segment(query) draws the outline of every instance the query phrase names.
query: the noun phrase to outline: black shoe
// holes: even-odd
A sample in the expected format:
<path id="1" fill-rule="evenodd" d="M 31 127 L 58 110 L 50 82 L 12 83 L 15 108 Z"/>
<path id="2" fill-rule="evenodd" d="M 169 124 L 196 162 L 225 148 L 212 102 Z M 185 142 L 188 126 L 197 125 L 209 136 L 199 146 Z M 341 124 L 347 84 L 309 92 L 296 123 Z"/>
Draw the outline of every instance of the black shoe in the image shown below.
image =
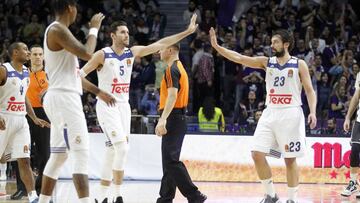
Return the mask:
<path id="1" fill-rule="evenodd" d="M 201 203 L 205 202 L 205 201 L 207 198 L 207 196 L 201 193 L 197 194 L 194 198 L 188 199 L 188 202 L 191 203 Z"/>
<path id="2" fill-rule="evenodd" d="M 112 203 L 123 203 L 123 200 L 121 196 L 119 196 L 115 199 L 117 200 Z"/>
<path id="3" fill-rule="evenodd" d="M 22 190 L 17 190 L 15 193 L 10 196 L 10 199 L 13 200 L 21 200 L 25 195 L 26 197 L 26 193 Z"/>
<path id="4" fill-rule="evenodd" d="M 101 203 L 108 203 L 108 198 L 105 198 Z M 95 203 L 100 203 L 97 199 L 95 199 Z"/>

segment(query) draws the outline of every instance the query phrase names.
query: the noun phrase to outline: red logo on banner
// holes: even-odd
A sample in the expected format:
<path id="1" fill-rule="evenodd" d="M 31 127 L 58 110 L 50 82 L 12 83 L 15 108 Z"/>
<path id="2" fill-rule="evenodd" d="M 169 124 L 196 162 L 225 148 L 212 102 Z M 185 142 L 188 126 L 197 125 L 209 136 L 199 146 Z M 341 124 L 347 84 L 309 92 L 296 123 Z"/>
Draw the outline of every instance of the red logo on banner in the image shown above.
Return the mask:
<path id="1" fill-rule="evenodd" d="M 348 169 L 350 166 L 350 161 L 349 157 L 350 157 L 351 150 L 346 151 L 343 155 L 342 152 L 342 145 L 339 143 L 329 144 L 331 143 L 327 143 L 321 144 L 323 143 L 316 142 L 316 143 L 311 146 L 314 150 L 314 168 L 340 168 L 345 165 Z"/>

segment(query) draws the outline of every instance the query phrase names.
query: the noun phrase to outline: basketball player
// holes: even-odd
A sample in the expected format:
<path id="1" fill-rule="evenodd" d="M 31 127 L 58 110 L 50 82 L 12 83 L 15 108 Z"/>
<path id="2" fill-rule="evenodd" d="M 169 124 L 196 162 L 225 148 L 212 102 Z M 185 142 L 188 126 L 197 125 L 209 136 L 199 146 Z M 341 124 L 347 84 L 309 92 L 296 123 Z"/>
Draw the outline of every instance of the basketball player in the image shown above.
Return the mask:
<path id="1" fill-rule="evenodd" d="M 50 124 L 41 119 L 37 118 L 26 96 L 26 94 L 29 84 L 29 73 L 27 69 L 24 65 L 29 59 L 29 51 L 27 45 L 21 42 L 16 42 L 11 44 L 8 51 L 11 59 L 11 63 L 5 63 L 0 66 L 0 154 L 4 154 L 6 161 L 17 160 L 21 179 L 26 187 L 30 203 L 38 203 L 38 197 L 35 190 L 33 175 L 30 165 L 30 135 L 28 122 L 25 117 L 26 112 L 36 125 L 50 127 Z"/>
<path id="2" fill-rule="evenodd" d="M 142 57 L 156 52 L 161 49 L 177 42 L 194 32 L 197 28 L 196 21 L 196 15 L 194 15 L 191 20 L 190 24 L 186 30 L 182 32 L 162 39 L 147 46 L 134 46 L 128 49 L 129 43 L 129 32 L 126 23 L 122 21 L 113 23 L 110 28 L 112 41 L 112 46 L 104 48 L 96 52 L 90 61 L 82 68 L 80 72 L 83 78 L 92 71 L 97 69 L 99 83 L 99 87 L 111 94 L 115 97 L 117 102 L 115 107 L 109 107 L 102 101 L 97 101 L 96 110 L 99 122 L 107 138 L 105 156 L 101 176 L 100 195 L 96 202 L 108 203 L 107 192 L 112 180 L 112 175 L 114 180 L 115 203 L 123 202 L 120 191 L 120 186 L 122 183 L 124 172 L 124 166 L 128 149 L 128 137 L 130 134 L 131 112 L 130 106 L 128 102 L 129 98 L 129 89 L 132 71 L 133 62 L 135 57 Z"/>
<path id="3" fill-rule="evenodd" d="M 346 197 L 350 196 L 357 191 L 359 187 L 358 180 L 358 176 L 360 160 L 359 154 L 360 152 L 360 107 L 357 113 L 357 117 L 352 130 L 351 137 L 351 143 L 350 166 L 350 180 L 346 188 L 342 191 L 341 195 Z M 359 105 L 360 93 L 360 73 L 358 73 L 356 78 L 355 87 L 355 92 L 350 102 L 349 108 L 343 125 L 344 129 L 347 133 L 350 129 L 351 118 L 355 111 L 357 106 Z M 357 199 L 360 198 L 360 191 L 356 196 Z"/>
<path id="4" fill-rule="evenodd" d="M 248 67 L 260 68 L 266 70 L 266 88 L 267 92 L 266 103 L 267 106 L 260 119 L 254 134 L 254 139 L 252 149 L 252 155 L 257 173 L 265 190 L 265 196 L 262 202 L 269 203 L 280 201 L 274 189 L 271 170 L 266 160 L 266 155 L 283 155 L 286 164 L 288 191 L 288 198 L 287 203 L 296 202 L 299 180 L 299 170 L 295 159 L 304 155 L 305 149 L 305 121 L 301 105 L 301 91 L 303 86 L 306 94 L 310 110 L 308 121 L 312 130 L 316 125 L 316 96 L 311 81 L 307 65 L 304 61 L 289 55 L 289 51 L 293 48 L 293 36 L 285 30 L 281 30 L 274 32 L 271 41 L 271 45 L 274 55 L 273 57 L 248 57 L 227 49 L 218 45 L 214 29 L 212 27 L 210 31 L 211 42 L 212 46 L 222 55 L 230 60 Z"/>
<path id="5" fill-rule="evenodd" d="M 110 104 L 114 103 L 114 99 L 108 94 L 100 90 L 89 82 L 81 78 L 79 74 L 79 68 L 78 57 L 84 60 L 89 60 L 94 52 L 96 44 L 98 30 L 104 17 L 101 13 L 95 14 L 92 18 L 89 24 L 90 28 L 86 44 L 84 45 L 77 40 L 72 34 L 68 28 L 75 21 L 77 13 L 76 0 L 54 0 L 51 4 L 55 13 L 55 21 L 48 26 L 44 35 L 44 57 L 46 65 L 46 71 L 49 81 L 49 87 L 47 92 L 44 97 L 44 108 L 47 116 L 52 123 L 50 137 L 51 154 L 44 170 L 42 184 L 41 193 L 39 202 L 44 203 L 48 203 L 50 199 L 62 166 L 70 155 L 73 162 L 73 180 L 80 203 L 89 203 L 88 169 L 89 141 L 87 127 L 80 95 L 82 94 L 82 86 L 86 90 L 95 94 L 106 103 Z"/>

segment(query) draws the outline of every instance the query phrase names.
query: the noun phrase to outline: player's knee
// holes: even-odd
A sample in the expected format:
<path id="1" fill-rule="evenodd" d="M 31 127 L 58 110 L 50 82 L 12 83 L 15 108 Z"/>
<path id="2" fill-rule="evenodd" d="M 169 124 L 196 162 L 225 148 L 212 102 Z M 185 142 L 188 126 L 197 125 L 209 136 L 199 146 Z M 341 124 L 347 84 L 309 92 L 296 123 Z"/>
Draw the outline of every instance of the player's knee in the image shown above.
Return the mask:
<path id="1" fill-rule="evenodd" d="M 129 150 L 129 146 L 127 142 L 118 142 L 113 145 L 114 147 L 115 152 L 114 161 L 113 169 L 116 170 L 124 170 L 124 168 L 128 151 Z"/>
<path id="2" fill-rule="evenodd" d="M 255 162 L 264 161 L 265 159 L 265 153 L 260 152 L 256 151 L 252 151 L 251 154 L 252 154 L 252 158 Z"/>
<path id="3" fill-rule="evenodd" d="M 360 160 L 359 159 L 360 148 L 360 144 L 354 143 L 353 143 L 351 148 L 350 161 L 350 166 L 353 167 L 359 167 Z"/>
<path id="4" fill-rule="evenodd" d="M 88 174 L 88 167 L 89 151 L 87 150 L 75 150 L 71 152 L 71 154 L 73 161 L 73 174 Z"/>
<path id="5" fill-rule="evenodd" d="M 68 156 L 67 155 L 66 153 L 52 153 L 48 161 L 44 170 L 43 174 L 51 178 L 56 180 L 58 178 L 60 171 L 61 167 L 65 161 L 66 161 Z"/>

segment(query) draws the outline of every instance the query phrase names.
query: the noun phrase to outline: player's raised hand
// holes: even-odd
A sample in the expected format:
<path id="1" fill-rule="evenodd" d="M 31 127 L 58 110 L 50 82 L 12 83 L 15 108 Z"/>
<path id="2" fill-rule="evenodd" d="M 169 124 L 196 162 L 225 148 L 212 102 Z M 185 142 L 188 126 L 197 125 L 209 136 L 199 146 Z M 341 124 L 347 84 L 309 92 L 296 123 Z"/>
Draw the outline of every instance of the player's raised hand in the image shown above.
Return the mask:
<path id="1" fill-rule="evenodd" d="M 187 29 L 187 30 L 189 33 L 190 34 L 194 33 L 196 30 L 198 26 L 198 24 L 196 24 L 197 14 L 194 13 L 191 18 L 190 24 L 189 25 Z"/>
<path id="2" fill-rule="evenodd" d="M 91 27 L 99 29 L 104 18 L 105 18 L 104 14 L 100 13 L 98 13 L 94 15 L 91 19 L 89 25 L 90 28 L 93 28 Z"/>
<path id="3" fill-rule="evenodd" d="M 0 130 L 5 130 L 6 128 L 6 124 L 4 118 L 3 119 L 0 115 Z"/>
<path id="4" fill-rule="evenodd" d="M 310 129 L 314 129 L 316 127 L 317 119 L 315 114 L 314 113 L 310 113 L 308 117 L 308 124 L 310 125 Z"/>
<path id="5" fill-rule="evenodd" d="M 214 47 L 218 46 L 217 39 L 215 31 L 213 27 L 211 27 L 209 31 L 211 45 Z"/>
<path id="6" fill-rule="evenodd" d="M 345 132 L 349 132 L 350 128 L 350 119 L 348 118 L 346 118 L 343 125 L 343 128 Z"/>
<path id="7" fill-rule="evenodd" d="M 116 101 L 114 97 L 111 95 L 101 90 L 100 91 L 97 95 L 100 99 L 104 101 L 108 106 L 115 106 Z"/>

